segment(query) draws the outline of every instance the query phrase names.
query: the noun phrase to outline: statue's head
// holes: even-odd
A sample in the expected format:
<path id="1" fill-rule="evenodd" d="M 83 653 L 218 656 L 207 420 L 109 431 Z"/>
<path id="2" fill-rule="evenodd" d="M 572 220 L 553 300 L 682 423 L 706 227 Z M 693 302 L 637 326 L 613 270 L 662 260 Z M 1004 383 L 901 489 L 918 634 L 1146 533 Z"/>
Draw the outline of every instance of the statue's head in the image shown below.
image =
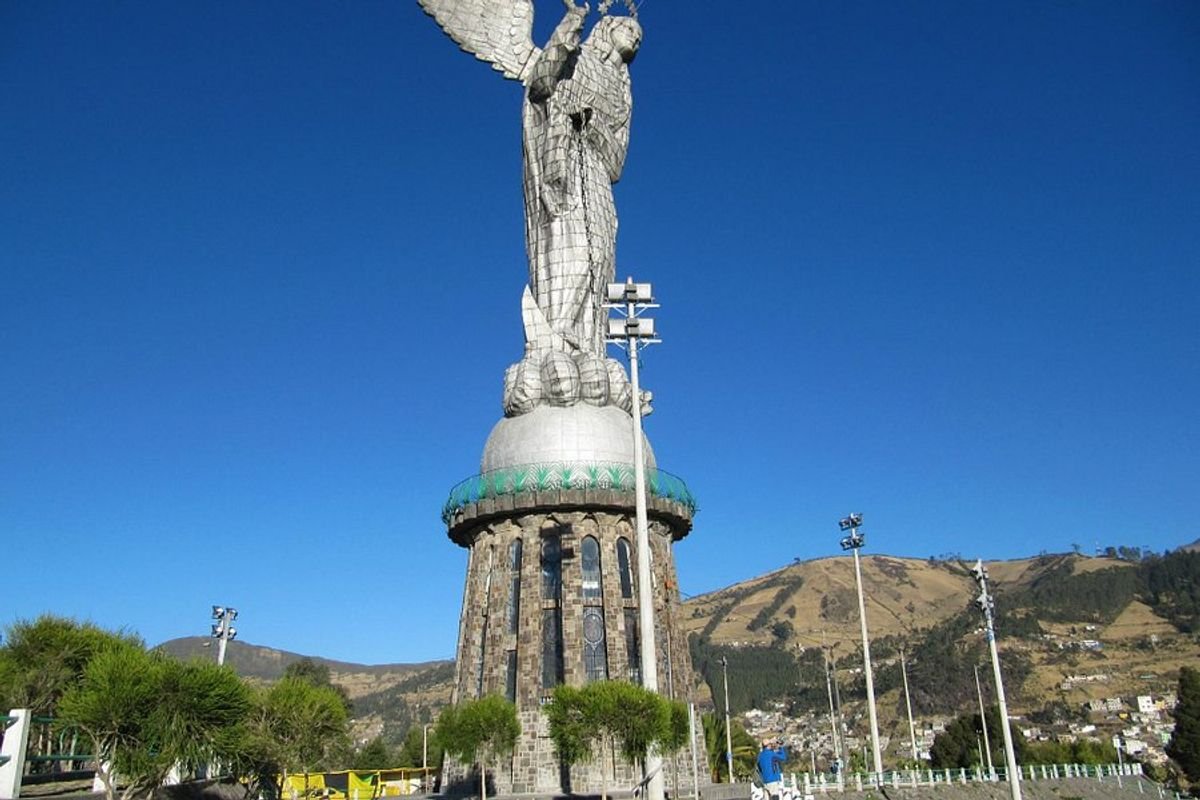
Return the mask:
<path id="1" fill-rule="evenodd" d="M 636 19 L 630 16 L 619 16 L 605 15 L 597 22 L 589 37 L 589 43 L 596 47 L 602 57 L 606 57 L 611 53 L 618 55 L 621 61 L 627 64 L 634 60 L 642 40 L 642 29 Z"/>

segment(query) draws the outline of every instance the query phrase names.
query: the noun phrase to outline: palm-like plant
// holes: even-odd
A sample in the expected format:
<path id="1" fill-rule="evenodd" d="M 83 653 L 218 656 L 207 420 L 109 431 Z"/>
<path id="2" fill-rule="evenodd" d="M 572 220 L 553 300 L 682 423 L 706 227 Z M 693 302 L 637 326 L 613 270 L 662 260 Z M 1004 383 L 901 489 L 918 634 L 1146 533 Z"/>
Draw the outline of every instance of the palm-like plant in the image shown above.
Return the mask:
<path id="1" fill-rule="evenodd" d="M 715 712 L 701 716 L 704 733 L 707 761 L 713 782 L 729 782 L 728 769 L 725 749 L 726 741 L 726 732 L 724 716 Z M 754 740 L 740 725 L 734 722 L 731 731 L 732 747 L 735 777 L 740 780 L 746 780 L 753 774 L 757 750 Z"/>

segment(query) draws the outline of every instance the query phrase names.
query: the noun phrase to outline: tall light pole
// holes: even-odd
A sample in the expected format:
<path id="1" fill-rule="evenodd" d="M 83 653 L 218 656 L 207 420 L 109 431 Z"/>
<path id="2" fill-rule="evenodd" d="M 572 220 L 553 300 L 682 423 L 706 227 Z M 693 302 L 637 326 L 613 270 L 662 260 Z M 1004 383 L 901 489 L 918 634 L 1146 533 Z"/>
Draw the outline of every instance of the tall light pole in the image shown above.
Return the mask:
<path id="1" fill-rule="evenodd" d="M 850 531 L 840 542 L 842 549 L 853 551 L 862 640 L 872 748 L 874 780 L 879 780 L 883 772 L 878 730 L 873 678 L 870 656 L 869 643 L 861 574 L 859 551 L 866 540 L 858 529 L 862 523 L 862 514 L 853 513 L 839 522 L 840 531 Z"/>
<path id="2" fill-rule="evenodd" d="M 236 628 L 232 627 L 232 622 L 237 619 L 238 613 L 236 609 L 213 605 L 212 610 L 212 619 L 216 620 L 211 627 L 211 636 L 218 640 L 217 665 L 224 665 L 228 642 L 236 638 L 237 632 Z"/>
<path id="3" fill-rule="evenodd" d="M 1006 757 L 1007 774 L 1012 800 L 1021 800 L 1020 777 L 1013 744 L 995 637 L 993 613 L 994 613 L 994 601 L 988 590 L 988 573 L 980 558 L 970 572 L 982 590 L 975 602 L 984 615 L 986 627 L 986 636 L 989 646 L 993 669 Z"/>
<path id="4" fill-rule="evenodd" d="M 902 670 L 903 684 L 910 735 L 911 751 L 915 769 L 919 764 L 919 755 L 915 737 L 915 726 L 913 716 L 907 676 L 905 657 L 903 649 L 900 649 L 900 658 Z"/>
<path id="5" fill-rule="evenodd" d="M 429 788 L 428 771 L 428 735 L 429 723 L 423 723 L 423 730 L 422 767 L 422 786 L 427 792 Z"/>
<path id="6" fill-rule="evenodd" d="M 656 642 L 650 561 L 651 557 L 648 528 L 639 372 L 639 349 L 662 340 L 655 338 L 654 320 L 639 315 L 647 309 L 659 307 L 654 303 L 651 284 L 634 282 L 631 277 L 625 283 L 608 284 L 606 306 L 622 315 L 608 320 L 607 342 L 624 346 L 629 354 L 633 421 L 639 622 L 641 649 L 640 657 L 642 685 L 652 692 L 658 692 Z M 643 762 L 646 800 L 664 800 L 664 785 L 661 757 L 650 747 Z"/>
<path id="7" fill-rule="evenodd" d="M 731 737 L 731 726 L 728 687 L 727 658 L 723 655 L 720 662 L 723 670 L 724 687 L 725 725 L 726 751 L 726 758 L 729 776 L 729 783 L 735 783 L 734 776 Z"/>
<path id="8" fill-rule="evenodd" d="M 981 684 L 979 679 L 978 670 L 978 665 L 973 665 L 973 668 L 977 691 L 981 720 L 982 731 L 984 744 L 986 751 L 986 764 L 988 772 L 989 780 L 995 781 L 996 776 L 995 769 L 993 763 L 991 751 L 984 704 L 982 696 Z"/>

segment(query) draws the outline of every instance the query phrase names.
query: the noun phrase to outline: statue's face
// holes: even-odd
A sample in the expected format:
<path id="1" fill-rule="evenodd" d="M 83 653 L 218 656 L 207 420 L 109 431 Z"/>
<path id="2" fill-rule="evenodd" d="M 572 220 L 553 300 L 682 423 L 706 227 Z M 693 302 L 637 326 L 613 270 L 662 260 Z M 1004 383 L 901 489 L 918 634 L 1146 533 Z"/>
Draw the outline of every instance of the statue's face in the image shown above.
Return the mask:
<path id="1" fill-rule="evenodd" d="M 616 20 L 611 35 L 614 49 L 625 63 L 631 62 L 639 49 L 642 37 L 642 32 L 639 24 L 631 18 L 623 17 Z"/>

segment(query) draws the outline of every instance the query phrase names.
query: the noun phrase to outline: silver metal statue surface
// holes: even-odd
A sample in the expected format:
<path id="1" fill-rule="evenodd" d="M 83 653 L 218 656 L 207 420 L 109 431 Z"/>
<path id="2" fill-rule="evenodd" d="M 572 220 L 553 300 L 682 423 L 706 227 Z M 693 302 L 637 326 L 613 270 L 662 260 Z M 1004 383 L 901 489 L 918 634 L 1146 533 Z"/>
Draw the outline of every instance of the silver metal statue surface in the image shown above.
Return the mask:
<path id="1" fill-rule="evenodd" d="M 580 402 L 596 406 L 614 405 L 630 411 L 630 387 L 622 365 L 605 354 L 606 319 L 605 293 L 616 274 L 615 253 L 618 222 L 611 189 L 621 176 L 628 145 L 632 103 L 628 66 L 640 46 L 642 31 L 635 17 L 608 15 L 612 0 L 601 0 L 599 19 L 584 40 L 583 30 L 589 7 L 564 0 L 566 12 L 543 49 L 532 42 L 533 5 L 531 0 L 419 0 L 422 7 L 458 45 L 525 87 L 523 111 L 523 184 L 529 283 L 522 300 L 526 355 L 505 374 L 504 410 L 507 417 L 526 413 L 541 405 L 570 406 Z"/>

